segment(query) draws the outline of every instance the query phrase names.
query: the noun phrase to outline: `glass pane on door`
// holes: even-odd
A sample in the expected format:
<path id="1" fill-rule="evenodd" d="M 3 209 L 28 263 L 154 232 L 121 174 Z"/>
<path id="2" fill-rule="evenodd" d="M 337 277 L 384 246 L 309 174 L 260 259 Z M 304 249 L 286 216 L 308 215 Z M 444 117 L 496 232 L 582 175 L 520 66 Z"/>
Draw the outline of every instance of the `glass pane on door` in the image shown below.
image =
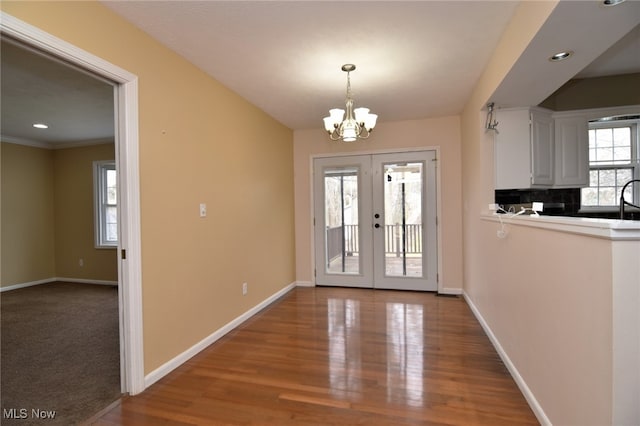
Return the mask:
<path id="1" fill-rule="evenodd" d="M 423 277 L 422 214 L 423 201 L 422 196 L 423 162 L 408 162 L 404 163 L 385 164 L 383 169 L 384 189 L 384 241 L 385 247 L 384 266 L 385 275 L 391 277 Z"/>
<path id="2" fill-rule="evenodd" d="M 327 273 L 336 274 L 360 274 L 360 268 L 358 196 L 358 169 L 351 167 L 346 168 L 332 168 L 324 170 L 325 242 L 325 256 L 326 262 L 325 269 Z"/>

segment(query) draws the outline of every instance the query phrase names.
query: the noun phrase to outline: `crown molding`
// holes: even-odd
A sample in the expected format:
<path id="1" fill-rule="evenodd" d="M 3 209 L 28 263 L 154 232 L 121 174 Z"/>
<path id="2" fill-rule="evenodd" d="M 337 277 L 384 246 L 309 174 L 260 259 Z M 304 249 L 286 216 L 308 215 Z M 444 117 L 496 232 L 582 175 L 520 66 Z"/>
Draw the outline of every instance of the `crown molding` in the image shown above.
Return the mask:
<path id="1" fill-rule="evenodd" d="M 10 136 L 4 135 L 0 135 L 0 140 L 4 143 L 8 143 L 27 146 L 39 148 L 44 149 L 53 149 L 51 144 L 46 142 L 38 141 Z"/>
<path id="2" fill-rule="evenodd" d="M 4 135 L 0 135 L 0 138 L 3 143 L 8 143 L 45 149 L 54 150 L 80 147 L 107 144 L 114 144 L 115 142 L 113 138 L 102 138 L 87 140 L 64 142 L 50 142 L 40 141 Z"/>

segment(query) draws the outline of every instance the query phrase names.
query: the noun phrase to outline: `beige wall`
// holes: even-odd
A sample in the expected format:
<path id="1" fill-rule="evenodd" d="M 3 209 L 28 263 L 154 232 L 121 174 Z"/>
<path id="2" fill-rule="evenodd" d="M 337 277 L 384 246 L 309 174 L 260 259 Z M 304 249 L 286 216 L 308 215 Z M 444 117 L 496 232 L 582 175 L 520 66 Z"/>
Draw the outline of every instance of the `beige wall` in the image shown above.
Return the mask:
<path id="1" fill-rule="evenodd" d="M 3 176 L 2 199 L 3 203 L 2 226 L 2 287 L 56 278 L 67 278 L 106 281 L 117 281 L 117 262 L 115 249 L 94 249 L 93 181 L 92 165 L 94 160 L 114 160 L 114 144 L 107 144 L 57 150 L 52 150 L 6 143 L 2 143 L 3 158 L 2 171 Z M 83 267 L 78 266 L 80 257 L 84 263 Z"/>
<path id="2" fill-rule="evenodd" d="M 496 222 L 482 220 L 480 214 L 493 199 L 493 139 L 483 131 L 484 113 L 480 110 L 557 3 L 523 1 L 460 118 L 449 117 L 398 123 L 381 123 L 370 141 L 347 146 L 330 142 L 319 129 L 292 133 L 98 4 L 3 2 L 2 9 L 140 76 L 140 132 L 145 368 L 148 373 L 293 280 L 311 281 L 310 157 L 316 154 L 382 150 L 440 145 L 442 164 L 443 273 L 449 287 L 464 279 L 464 292 L 477 307 L 553 424 L 611 424 L 611 296 L 601 290 L 610 284 L 611 252 L 602 240 L 513 226 L 507 239 L 496 239 Z M 293 163 L 295 167 L 295 217 L 297 260 L 293 248 Z M 203 220 L 196 215 L 199 202 L 209 203 L 209 216 Z M 249 295 L 242 298 L 239 283 L 249 281 Z M 460 243 L 461 206 L 464 246 Z"/>
<path id="3" fill-rule="evenodd" d="M 96 249 L 94 234 L 94 206 L 93 161 L 116 159 L 113 143 L 74 148 L 62 149 L 54 151 L 55 231 L 56 277 L 112 281 L 118 281 L 116 249 Z M 79 259 L 83 259 L 83 266 L 79 265 Z"/>
<path id="4" fill-rule="evenodd" d="M 640 85 L 640 73 L 620 75 L 582 79 L 575 79 L 568 82 L 541 103 L 540 106 L 557 111 L 565 111 L 594 108 L 616 107 L 628 105 L 640 105 L 640 90 L 636 90 Z"/>
<path id="5" fill-rule="evenodd" d="M 484 255 L 479 255 L 485 264 L 475 269 L 466 291 L 480 311 L 548 418 L 555 425 L 611 425 L 612 367 L 613 356 L 612 277 L 611 241 L 603 239 L 507 224 L 508 234 L 504 239 L 497 238 L 498 222 L 483 222 L 477 230 Z"/>
<path id="6" fill-rule="evenodd" d="M 313 266 L 312 223 L 311 160 L 314 156 L 330 154 L 345 154 L 349 153 L 402 150 L 413 148 L 439 147 L 440 151 L 439 163 L 441 182 L 440 198 L 442 203 L 440 221 L 442 240 L 442 270 L 440 276 L 443 286 L 449 289 L 461 289 L 462 281 L 462 262 L 461 203 L 460 124 L 458 116 L 409 121 L 379 123 L 370 139 L 349 143 L 331 141 L 322 129 L 312 130 L 299 130 L 294 132 L 295 201 L 296 211 L 296 266 L 297 280 L 301 282 L 313 282 Z"/>
<path id="7" fill-rule="evenodd" d="M 2 268 L 0 285 L 4 287 L 23 283 L 49 279 L 55 276 L 54 187 L 53 179 L 54 171 L 52 151 L 38 148 L 7 143 L 2 143 L 1 167 L 2 179 L 1 193 L 2 201 L 1 223 L 2 233 Z"/>
<path id="8" fill-rule="evenodd" d="M 464 214 L 464 287 L 467 297 L 475 305 L 552 424 L 565 425 L 594 425 L 611 424 L 612 406 L 612 309 L 611 242 L 595 238 L 511 225 L 506 239 L 499 239 L 496 234 L 498 227 L 496 222 L 481 219 L 481 214 L 493 200 L 493 134 L 483 130 L 485 113 L 482 109 L 506 73 L 555 6 L 557 2 L 525 2 L 520 5 L 462 114 L 462 155 Z"/>
<path id="9" fill-rule="evenodd" d="M 295 280 L 294 263 L 292 132 L 97 2 L 2 2 L 4 11 L 137 75 L 139 79 L 139 131 L 142 250 L 144 369 L 147 374 L 191 347 L 238 316 Z M 208 217 L 199 218 L 198 203 L 208 203 Z M 249 293 L 242 297 L 241 282 L 249 282 Z"/>

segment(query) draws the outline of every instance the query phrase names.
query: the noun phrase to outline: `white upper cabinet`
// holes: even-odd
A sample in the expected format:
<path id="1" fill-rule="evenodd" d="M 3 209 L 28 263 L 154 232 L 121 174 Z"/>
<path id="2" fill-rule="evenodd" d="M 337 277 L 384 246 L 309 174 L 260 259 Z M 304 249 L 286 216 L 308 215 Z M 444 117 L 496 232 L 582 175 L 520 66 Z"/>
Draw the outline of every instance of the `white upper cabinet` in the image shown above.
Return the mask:
<path id="1" fill-rule="evenodd" d="M 637 114 L 640 109 L 640 105 L 621 107 L 555 112 L 537 107 L 499 110 L 497 114 L 499 132 L 495 137 L 495 189 L 566 188 L 589 187 L 589 124 L 591 120 Z"/>
<path id="2" fill-rule="evenodd" d="M 531 141 L 532 159 L 531 166 L 532 174 L 531 185 L 535 187 L 538 186 L 551 186 L 554 182 L 554 123 L 552 119 L 550 111 L 546 111 L 536 109 L 531 111 Z"/>
<path id="3" fill-rule="evenodd" d="M 496 189 L 520 189 L 540 187 L 551 187 L 554 182 L 554 128 L 551 111 L 539 108 L 526 108 L 522 109 L 508 109 L 500 110 L 498 114 L 499 124 L 498 128 L 499 132 L 496 136 L 495 153 L 495 171 Z"/>
<path id="4" fill-rule="evenodd" d="M 588 120 L 586 116 L 582 114 L 559 114 L 554 116 L 555 128 L 555 178 L 554 187 L 579 187 L 588 186 L 589 182 L 588 131 Z"/>

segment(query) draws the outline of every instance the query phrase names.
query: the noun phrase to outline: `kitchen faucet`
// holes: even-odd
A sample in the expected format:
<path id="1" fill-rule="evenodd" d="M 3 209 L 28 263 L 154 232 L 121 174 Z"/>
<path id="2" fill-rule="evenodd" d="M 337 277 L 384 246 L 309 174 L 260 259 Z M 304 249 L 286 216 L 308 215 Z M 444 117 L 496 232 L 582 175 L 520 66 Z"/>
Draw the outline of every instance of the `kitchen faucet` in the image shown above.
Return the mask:
<path id="1" fill-rule="evenodd" d="M 629 206 L 634 207 L 640 209 L 640 206 L 631 203 L 624 200 L 624 193 L 627 186 L 634 183 L 635 182 L 640 182 L 640 179 L 632 179 L 623 186 L 622 189 L 620 197 L 620 219 L 624 221 L 624 214 L 625 204 Z"/>

